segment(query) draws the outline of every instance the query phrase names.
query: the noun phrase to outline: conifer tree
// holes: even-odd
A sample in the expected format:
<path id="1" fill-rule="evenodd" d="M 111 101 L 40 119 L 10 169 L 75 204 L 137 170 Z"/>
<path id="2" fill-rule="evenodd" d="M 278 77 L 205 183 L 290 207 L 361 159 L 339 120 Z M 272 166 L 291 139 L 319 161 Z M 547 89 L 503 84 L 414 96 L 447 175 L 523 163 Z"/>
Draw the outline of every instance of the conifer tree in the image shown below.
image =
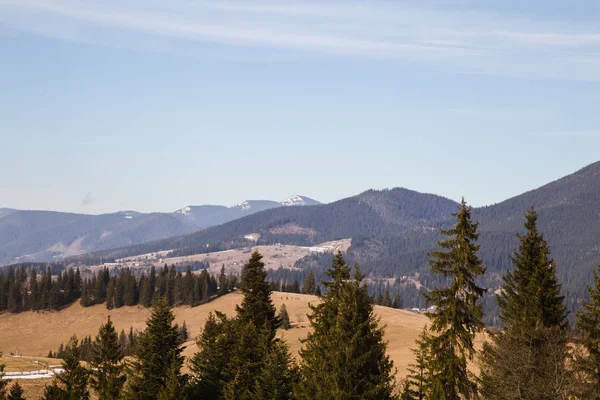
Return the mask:
<path id="1" fill-rule="evenodd" d="M 526 233 L 518 236 L 520 243 L 512 258 L 514 269 L 505 275 L 502 291 L 497 297 L 500 310 L 500 317 L 504 324 L 504 329 L 492 337 L 492 342 L 484 344 L 481 379 L 483 395 L 491 399 L 556 399 L 567 398 L 573 381 L 570 370 L 564 366 L 567 353 L 567 314 L 556 277 L 556 268 L 543 235 L 537 231 L 537 214 L 532 207 L 527 214 L 525 223 Z"/>
<path id="2" fill-rule="evenodd" d="M 380 292 L 378 292 L 374 301 L 375 304 L 378 305 L 382 305 L 383 301 L 383 294 Z"/>
<path id="3" fill-rule="evenodd" d="M 402 307 L 402 302 L 401 297 L 399 293 L 397 293 L 392 304 L 392 308 L 399 309 L 403 308 Z"/>
<path id="4" fill-rule="evenodd" d="M 469 399 L 476 395 L 476 385 L 467 368 L 467 363 L 474 355 L 473 343 L 475 334 L 483 329 L 481 306 L 478 302 L 485 290 L 477 285 L 476 279 L 484 274 L 485 269 L 477 254 L 480 246 L 476 244 L 478 239 L 478 224 L 471 220 L 471 207 L 462 199 L 459 211 L 453 215 L 458 219 L 452 229 L 440 231 L 449 238 L 437 244 L 442 249 L 429 255 L 431 270 L 449 281 L 449 286 L 431 290 L 426 296 L 427 301 L 436 307 L 436 312 L 426 314 L 431 322 L 430 333 L 426 338 L 430 360 L 428 372 L 431 380 L 431 392 L 428 397 L 439 399 L 456 400 L 462 397 Z"/>
<path id="5" fill-rule="evenodd" d="M 415 356 L 415 363 L 408 366 L 408 374 L 404 382 L 400 400 L 425 400 L 430 390 L 430 376 L 428 375 L 430 358 L 427 340 L 427 331 L 425 328 L 417 341 L 417 348 L 411 350 Z"/>
<path id="6" fill-rule="evenodd" d="M 260 329 L 265 328 L 269 330 L 270 336 L 272 339 L 280 322 L 276 315 L 276 310 L 271 299 L 271 289 L 269 284 L 265 279 L 267 274 L 264 268 L 265 264 L 261 261 L 263 256 L 257 251 L 254 251 L 243 269 L 240 288 L 243 298 L 241 305 L 236 306 L 238 317 L 243 323 L 252 322 L 254 326 Z"/>
<path id="7" fill-rule="evenodd" d="M 167 380 L 166 372 L 171 368 L 176 368 L 179 372 L 183 363 L 182 348 L 179 338 L 178 326 L 174 323 L 174 316 L 166 299 L 161 297 L 155 304 L 150 317 L 146 323 L 146 328 L 138 337 L 132 353 L 133 359 L 129 366 L 130 372 L 127 395 L 128 398 L 142 400 L 149 399 L 156 399 L 161 390 L 166 386 Z"/>
<path id="8" fill-rule="evenodd" d="M 584 350 L 575 353 L 575 366 L 580 379 L 580 385 L 579 393 L 582 398 L 592 398 L 596 399 L 600 398 L 600 263 L 593 273 L 594 279 L 594 287 L 588 286 L 590 300 L 584 303 L 581 310 L 577 313 L 576 326 L 579 335 L 576 339 L 577 344 Z"/>
<path id="9" fill-rule="evenodd" d="M 63 372 L 56 376 L 51 386 L 47 386 L 45 390 L 44 399 L 48 400 L 65 399 L 72 400 L 77 399 L 86 400 L 90 398 L 88 387 L 88 371 L 81 365 L 80 348 L 79 343 L 76 336 L 73 336 L 69 344 L 65 347 L 62 365 Z"/>
<path id="10" fill-rule="evenodd" d="M 161 388 L 161 389 L 158 395 L 158 400 L 184 400 L 186 392 L 185 391 L 185 380 L 184 376 L 182 376 L 180 371 L 181 367 L 180 363 L 175 359 L 173 359 L 166 373 L 166 379 L 165 386 Z"/>
<path id="11" fill-rule="evenodd" d="M 236 337 L 234 329 L 232 327 L 233 322 L 222 313 L 216 312 L 216 314 L 210 313 L 205 324 L 204 328 L 196 340 L 196 343 L 199 350 L 193 356 L 190 361 L 190 369 L 193 373 L 192 386 L 192 392 L 195 398 L 217 399 L 222 397 L 224 384 L 231 378 L 227 366 L 230 359 Z"/>
<path id="12" fill-rule="evenodd" d="M 383 329 L 378 326 L 378 320 L 374 315 L 372 299 L 368 294 L 366 286 L 362 284 L 363 277 L 356 265 L 354 279 L 350 281 L 350 268 L 343 259 L 339 251 L 326 273 L 332 280 L 324 283 L 327 289 L 327 293 L 319 304 L 311 307 L 312 313 L 308 316 L 313 330 L 303 342 L 304 346 L 301 351 L 300 379 L 293 396 L 299 399 L 345 399 L 358 398 L 367 400 L 372 399 L 392 399 L 394 390 L 393 365 L 386 353 L 386 344 L 383 338 Z"/>
<path id="13" fill-rule="evenodd" d="M 228 291 L 228 281 L 227 277 L 225 273 L 225 268 L 223 263 L 222 265 L 219 277 L 219 288 L 218 293 L 219 295 L 223 295 L 227 293 Z"/>
<path id="14" fill-rule="evenodd" d="M 1 362 L 2 355 L 2 352 L 0 352 L 0 399 L 1 399 L 5 398 L 6 394 L 6 389 L 10 381 L 6 379 L 4 379 L 5 373 L 4 374 L 5 366 L 6 365 Z"/>
<path id="15" fill-rule="evenodd" d="M 90 383 L 93 389 L 97 392 L 99 400 L 109 400 L 118 398 L 124 385 L 126 378 L 124 374 L 123 354 L 119 344 L 117 333 L 109 317 L 106 323 L 100 327 L 99 332 L 92 345 L 92 355 L 90 363 Z"/>
<path id="16" fill-rule="evenodd" d="M 25 400 L 24 393 L 24 391 L 21 385 L 17 382 L 15 382 L 11 387 L 8 396 L 5 398 L 8 400 Z M 2 398 L 1 395 L 0 398 Z"/>
<path id="17" fill-rule="evenodd" d="M 126 356 L 130 354 L 129 344 L 127 336 L 124 330 L 125 329 L 122 329 L 119 335 L 119 339 L 118 340 L 119 344 L 119 348 L 121 352 L 124 356 Z"/>
<path id="18" fill-rule="evenodd" d="M 314 275 L 312 269 L 309 268 L 308 273 L 304 282 L 302 290 L 302 293 L 312 295 L 316 294 L 316 285 Z"/>
<path id="19" fill-rule="evenodd" d="M 384 293 L 381 305 L 385 307 L 391 307 L 392 305 L 392 301 L 388 290 L 386 289 Z"/>
<path id="20" fill-rule="evenodd" d="M 280 321 L 280 328 L 287 330 L 291 327 L 290 319 L 285 304 L 282 304 L 278 317 Z"/>
<path id="21" fill-rule="evenodd" d="M 279 400 L 292 399 L 293 385 L 297 382 L 298 376 L 297 367 L 290 354 L 288 345 L 283 341 L 276 341 L 271 350 L 267 355 L 265 365 L 258 378 L 255 400 Z"/>
<path id="22" fill-rule="evenodd" d="M 251 320 L 246 322 L 239 318 L 233 321 L 233 326 L 235 330 L 235 339 L 227 366 L 231 374 L 223 389 L 223 398 L 226 400 L 254 400 L 256 397 L 257 385 L 257 378 L 266 366 L 267 355 L 271 348 L 271 339 L 268 332 L 263 328 L 257 328 Z"/>

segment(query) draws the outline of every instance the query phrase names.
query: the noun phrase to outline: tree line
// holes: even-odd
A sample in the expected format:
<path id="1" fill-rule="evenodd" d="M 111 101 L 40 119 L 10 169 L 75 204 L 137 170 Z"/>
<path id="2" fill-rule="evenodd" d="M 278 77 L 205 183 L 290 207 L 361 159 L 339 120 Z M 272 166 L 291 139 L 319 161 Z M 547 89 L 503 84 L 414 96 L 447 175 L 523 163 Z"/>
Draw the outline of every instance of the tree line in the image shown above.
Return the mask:
<path id="1" fill-rule="evenodd" d="M 50 266 L 38 276 L 37 268 L 29 268 L 29 276 L 25 265 L 18 268 L 8 267 L 0 276 L 0 311 L 8 311 L 14 313 L 31 310 L 57 310 L 78 300 L 84 308 L 97 304 L 105 304 L 108 309 L 118 308 L 124 306 L 142 305 L 149 308 L 157 298 L 164 297 L 170 305 L 186 305 L 195 306 L 206 302 L 215 296 L 226 294 L 237 286 L 238 277 L 232 274 L 226 275 L 223 266 L 218 277 L 209 274 L 206 268 L 196 275 L 189 266 L 183 273 L 173 265 L 169 267 L 166 265 L 157 271 L 153 265 L 147 274 L 130 268 L 118 268 L 111 271 L 106 267 L 90 273 L 88 277 L 83 278 L 79 268 L 69 268 L 63 271 L 58 271 L 55 277 Z"/>

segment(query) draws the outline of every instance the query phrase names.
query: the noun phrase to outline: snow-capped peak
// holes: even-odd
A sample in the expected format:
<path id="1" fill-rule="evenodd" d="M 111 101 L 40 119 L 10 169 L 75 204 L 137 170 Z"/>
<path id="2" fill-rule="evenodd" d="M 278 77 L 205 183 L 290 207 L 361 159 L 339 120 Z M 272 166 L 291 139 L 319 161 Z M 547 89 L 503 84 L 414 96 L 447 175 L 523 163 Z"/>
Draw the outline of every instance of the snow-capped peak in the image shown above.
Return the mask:
<path id="1" fill-rule="evenodd" d="M 191 211 L 191 207 L 187 206 L 187 207 L 182 208 L 174 212 L 187 216 L 190 215 Z"/>
<path id="2" fill-rule="evenodd" d="M 239 208 L 243 210 L 247 210 L 251 208 L 251 204 L 247 201 L 243 201 L 243 202 L 235 204 L 230 208 Z"/>
<path id="3" fill-rule="evenodd" d="M 305 199 L 301 196 L 297 195 L 294 195 L 290 197 L 282 201 L 281 200 L 281 204 L 285 206 L 289 206 L 306 205 L 307 203 Z"/>

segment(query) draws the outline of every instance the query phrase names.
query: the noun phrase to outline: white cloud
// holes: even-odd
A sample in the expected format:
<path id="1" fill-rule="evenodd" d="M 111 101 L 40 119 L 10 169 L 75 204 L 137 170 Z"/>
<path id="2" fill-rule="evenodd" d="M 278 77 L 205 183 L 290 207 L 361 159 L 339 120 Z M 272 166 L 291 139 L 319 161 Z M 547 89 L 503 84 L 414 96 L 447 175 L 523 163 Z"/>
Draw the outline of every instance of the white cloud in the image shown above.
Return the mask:
<path id="1" fill-rule="evenodd" d="M 573 24 L 514 16 L 490 10 L 483 12 L 465 11 L 463 7 L 451 7 L 453 2 L 431 2 L 426 0 L 398 2 L 283 1 L 273 2 L 175 0 L 168 2 L 153 0 L 115 0 L 93 1 L 63 0 L 0 0 L 0 22 L 18 29 L 55 38 L 116 45 L 115 36 L 134 47 L 137 39 L 142 50 L 147 50 L 149 41 L 156 40 L 163 48 L 165 40 L 197 43 L 211 43 L 256 49 L 266 49 L 271 52 L 290 51 L 306 54 L 382 58 L 422 64 L 456 72 L 563 79 L 600 80 L 596 59 L 589 56 L 600 52 L 600 33 L 597 27 L 578 24 L 575 32 Z M 236 53 L 236 47 L 223 52 Z"/>

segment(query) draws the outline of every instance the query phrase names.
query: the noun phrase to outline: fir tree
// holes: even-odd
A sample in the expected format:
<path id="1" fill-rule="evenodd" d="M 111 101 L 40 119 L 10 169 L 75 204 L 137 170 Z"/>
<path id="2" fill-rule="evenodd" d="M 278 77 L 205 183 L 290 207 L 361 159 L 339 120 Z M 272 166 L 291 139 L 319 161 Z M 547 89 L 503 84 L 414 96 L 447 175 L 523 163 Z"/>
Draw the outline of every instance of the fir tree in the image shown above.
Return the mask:
<path id="1" fill-rule="evenodd" d="M 265 328 L 269 330 L 272 339 L 279 324 L 279 320 L 276 316 L 276 310 L 271 299 L 271 289 L 269 284 L 265 279 L 267 274 L 264 268 L 265 264 L 261 261 L 262 257 L 258 251 L 254 251 L 249 260 L 244 266 L 242 276 L 240 288 L 243 298 L 241 305 L 235 307 L 239 318 L 243 323 L 252 322 L 254 326 L 260 329 Z"/>
<path id="2" fill-rule="evenodd" d="M 223 393 L 224 384 L 231 378 L 227 366 L 231 357 L 232 351 L 236 337 L 235 331 L 232 327 L 233 322 L 222 313 L 216 311 L 216 314 L 210 313 L 205 324 L 204 328 L 196 340 L 198 351 L 193 356 L 190 361 L 190 369 L 193 373 L 192 390 L 195 398 L 217 399 L 222 397 Z"/>
<path id="3" fill-rule="evenodd" d="M 265 365 L 258 378 L 255 400 L 278 400 L 293 399 L 292 393 L 293 386 L 297 381 L 298 376 L 297 368 L 290 354 L 288 345 L 283 341 L 277 341 L 267 355 Z"/>
<path id="4" fill-rule="evenodd" d="M 327 274 L 332 280 L 323 284 L 327 287 L 327 293 L 319 304 L 311 307 L 312 313 L 308 316 L 313 330 L 303 342 L 304 346 L 301 351 L 300 380 L 293 395 L 299 399 L 389 399 L 393 399 L 394 377 L 393 365 L 386 353 L 386 344 L 383 338 L 383 329 L 378 326 L 378 320 L 374 315 L 372 299 L 368 294 L 366 286 L 362 284 L 363 277 L 357 265 L 354 278 L 350 281 L 350 268 L 343 259 L 341 252 L 337 253 Z"/>
<path id="5" fill-rule="evenodd" d="M 291 327 L 290 319 L 285 304 L 282 304 L 278 317 L 280 321 L 280 328 L 287 330 Z"/>
<path id="6" fill-rule="evenodd" d="M 526 215 L 526 235 L 517 235 L 520 241 L 519 248 L 511 258 L 515 269 L 506 273 L 502 291 L 498 296 L 501 319 L 505 325 L 503 331 L 492 337 L 492 342 L 484 344 L 481 379 L 483 396 L 493 399 L 567 399 L 572 380 L 569 369 L 565 368 L 565 359 L 567 355 L 567 315 L 556 277 L 555 265 L 551 258 L 547 243 L 537 229 L 537 214 L 532 208 Z"/>
<path id="7" fill-rule="evenodd" d="M 15 382 L 11 387 L 11 388 L 7 397 L 5 398 L 8 400 L 25 400 L 24 393 L 24 391 L 21 385 L 17 382 Z M 1 396 L 0 394 L 0 398 L 2 398 Z"/>
<path id="8" fill-rule="evenodd" d="M 218 293 L 219 295 L 223 295 L 227 293 L 228 291 L 228 281 L 227 277 L 225 273 L 225 268 L 223 263 L 222 265 L 219 277 L 219 288 Z"/>
<path id="9" fill-rule="evenodd" d="M 270 349 L 271 341 L 268 331 L 263 328 L 257 328 L 252 321 L 245 322 L 239 318 L 233 321 L 232 320 L 235 331 L 235 339 L 227 366 L 228 371 L 232 374 L 225 384 L 223 390 L 223 398 L 226 400 L 252 400 L 256 398 L 257 382 L 257 376 L 260 376 L 266 365 L 267 356 Z"/>
<path id="10" fill-rule="evenodd" d="M 124 374 L 123 354 L 119 344 L 117 333 L 109 317 L 107 322 L 99 328 L 99 332 L 92 345 L 92 355 L 90 363 L 90 383 L 92 387 L 97 393 L 100 400 L 109 400 L 118 398 L 124 385 L 126 378 Z"/>
<path id="11" fill-rule="evenodd" d="M 401 297 L 399 293 L 397 293 L 392 304 L 392 308 L 399 309 L 403 308 L 402 307 L 402 301 Z"/>
<path id="12" fill-rule="evenodd" d="M 421 334 L 417 342 L 417 348 L 411 350 L 415 356 L 415 363 L 408 366 L 408 374 L 404 382 L 400 400 L 425 400 L 430 390 L 430 377 L 428 373 L 430 360 L 429 353 L 427 332 L 425 329 Z"/>
<path id="13" fill-rule="evenodd" d="M 124 330 L 123 328 L 121 332 L 120 332 L 118 341 L 119 343 L 119 348 L 122 354 L 125 356 L 130 354 L 130 351 L 128 339 Z"/>
<path id="14" fill-rule="evenodd" d="M 179 338 L 181 343 L 183 343 L 187 341 L 189 336 L 185 320 L 179 330 Z"/>
<path id="15" fill-rule="evenodd" d="M 146 323 L 146 328 L 138 337 L 132 353 L 133 359 L 129 365 L 131 374 L 129 380 L 127 398 L 143 400 L 148 399 L 155 399 L 167 383 L 166 371 L 175 366 L 180 370 L 183 364 L 182 347 L 179 338 L 179 327 L 174 323 L 174 316 L 166 299 L 161 297 L 154 305 L 151 316 Z"/>
<path id="16" fill-rule="evenodd" d="M 590 300 L 582 305 L 582 309 L 577 313 L 576 326 L 579 335 L 576 339 L 577 343 L 584 351 L 580 351 L 576 352 L 575 363 L 576 370 L 580 376 L 581 385 L 580 394 L 581 398 L 600 398 L 600 263 L 593 274 L 594 278 L 594 287 L 588 286 Z"/>
<path id="17" fill-rule="evenodd" d="M 386 292 L 385 290 L 381 304 L 381 305 L 385 307 L 391 307 L 392 305 L 392 301 L 388 290 L 386 288 Z"/>
<path id="18" fill-rule="evenodd" d="M 476 279 L 484 274 L 485 269 L 477 255 L 480 246 L 476 244 L 478 237 L 478 224 L 471 220 L 471 209 L 463 199 L 459 211 L 452 215 L 457 218 L 454 228 L 440 232 L 449 238 L 437 244 L 443 251 L 434 252 L 429 255 L 429 262 L 433 272 L 450 281 L 449 286 L 432 290 L 426 296 L 427 301 L 436 307 L 436 312 L 426 314 L 431 321 L 430 334 L 427 338 L 428 351 L 431 359 L 429 372 L 432 385 L 429 397 L 450 400 L 456 400 L 460 398 L 473 398 L 476 393 L 476 385 L 467 368 L 467 361 L 472 359 L 474 352 L 473 342 L 475 334 L 483 329 L 481 306 L 478 302 L 485 291 L 475 283 Z"/>
<path id="19" fill-rule="evenodd" d="M 312 295 L 316 294 L 316 285 L 314 275 L 312 269 L 309 268 L 308 273 L 305 279 L 302 290 L 302 293 Z"/>
<path id="20" fill-rule="evenodd" d="M 51 386 L 45 388 L 45 392 L 44 399 L 48 400 L 63 399 L 73 400 L 78 399 L 85 400 L 90 398 L 88 387 L 88 372 L 81 364 L 80 350 L 79 343 L 76 336 L 73 336 L 69 344 L 65 347 L 62 365 L 63 372 L 56 376 Z"/>
<path id="21" fill-rule="evenodd" d="M 182 376 L 180 371 L 181 367 L 180 363 L 174 358 L 171 363 L 166 373 L 166 379 L 165 386 L 161 388 L 161 389 L 158 395 L 158 400 L 181 400 L 185 399 L 185 385 L 186 385 L 184 376 Z"/>
<path id="22" fill-rule="evenodd" d="M 5 367 L 5 363 L 4 365 L 1 361 L 0 364 L 0 399 L 4 399 L 6 395 L 6 391 L 8 384 L 10 381 L 8 379 L 4 379 L 5 373 L 4 374 Z M 0 352 L 0 361 L 2 357 L 2 352 Z"/>

